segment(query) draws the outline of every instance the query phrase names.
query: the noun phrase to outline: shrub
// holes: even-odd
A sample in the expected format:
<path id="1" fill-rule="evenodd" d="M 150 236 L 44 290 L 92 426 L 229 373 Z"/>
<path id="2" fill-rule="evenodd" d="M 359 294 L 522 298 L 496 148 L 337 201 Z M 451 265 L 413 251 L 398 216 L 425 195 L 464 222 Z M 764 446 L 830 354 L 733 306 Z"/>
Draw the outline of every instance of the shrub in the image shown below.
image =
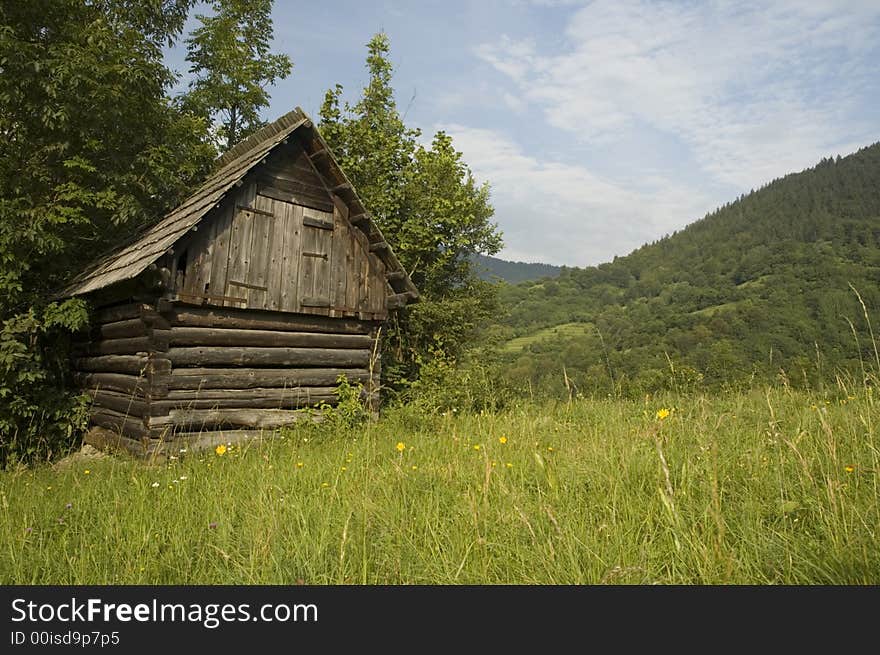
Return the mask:
<path id="1" fill-rule="evenodd" d="M 77 299 L 60 304 L 52 303 L 39 313 L 34 308 L 5 320 L 0 333 L 0 466 L 8 467 L 17 463 L 50 458 L 69 448 L 75 436 L 85 429 L 88 421 L 88 401 L 86 396 L 70 391 L 68 360 L 71 333 L 87 324 L 88 316 L 85 304 Z"/>

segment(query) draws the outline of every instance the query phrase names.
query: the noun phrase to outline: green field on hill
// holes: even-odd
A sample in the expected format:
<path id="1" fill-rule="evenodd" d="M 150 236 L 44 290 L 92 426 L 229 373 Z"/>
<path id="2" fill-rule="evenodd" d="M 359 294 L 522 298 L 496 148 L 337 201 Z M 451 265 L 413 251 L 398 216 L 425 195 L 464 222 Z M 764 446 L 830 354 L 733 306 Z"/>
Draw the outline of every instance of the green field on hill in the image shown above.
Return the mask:
<path id="1" fill-rule="evenodd" d="M 584 323 L 575 322 L 571 323 L 567 323 L 535 331 L 534 333 L 514 338 L 505 343 L 502 351 L 512 353 L 519 352 L 531 345 L 546 340 L 552 340 L 562 338 L 579 337 L 589 333 L 589 331 L 594 329 L 593 324 L 589 323 Z"/>

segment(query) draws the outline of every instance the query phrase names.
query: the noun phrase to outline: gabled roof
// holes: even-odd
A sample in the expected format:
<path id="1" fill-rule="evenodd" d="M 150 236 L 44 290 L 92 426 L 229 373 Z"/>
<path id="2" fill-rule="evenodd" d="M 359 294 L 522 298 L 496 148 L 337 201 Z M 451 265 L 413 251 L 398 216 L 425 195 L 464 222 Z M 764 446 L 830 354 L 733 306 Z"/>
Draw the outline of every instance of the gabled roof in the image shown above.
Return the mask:
<path id="1" fill-rule="evenodd" d="M 371 250 L 385 265 L 389 283 L 396 296 L 394 306 L 417 300 L 419 295 L 415 286 L 366 210 L 350 182 L 338 165 L 329 148 L 307 115 L 298 107 L 241 142 L 217 160 L 214 173 L 180 205 L 131 243 L 122 245 L 99 259 L 74 279 L 62 293 L 61 298 L 82 295 L 137 276 L 145 270 L 194 227 L 252 170 L 259 166 L 272 151 L 295 134 L 300 138 L 313 165 L 323 179 L 328 192 L 340 198 L 349 208 L 350 221 L 367 235 Z"/>

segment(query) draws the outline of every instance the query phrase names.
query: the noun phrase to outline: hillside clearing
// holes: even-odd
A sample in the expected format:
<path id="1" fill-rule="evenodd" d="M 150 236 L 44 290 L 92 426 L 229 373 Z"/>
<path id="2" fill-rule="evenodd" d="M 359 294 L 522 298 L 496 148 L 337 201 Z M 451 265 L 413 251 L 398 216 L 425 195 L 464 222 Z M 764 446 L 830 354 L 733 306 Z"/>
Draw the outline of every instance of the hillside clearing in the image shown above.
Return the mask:
<path id="1" fill-rule="evenodd" d="M 582 336 L 594 329 L 592 323 L 584 322 L 571 322 L 538 330 L 531 334 L 514 338 L 504 344 L 503 352 L 517 352 L 525 348 L 534 343 L 547 339 L 557 339 Z"/>

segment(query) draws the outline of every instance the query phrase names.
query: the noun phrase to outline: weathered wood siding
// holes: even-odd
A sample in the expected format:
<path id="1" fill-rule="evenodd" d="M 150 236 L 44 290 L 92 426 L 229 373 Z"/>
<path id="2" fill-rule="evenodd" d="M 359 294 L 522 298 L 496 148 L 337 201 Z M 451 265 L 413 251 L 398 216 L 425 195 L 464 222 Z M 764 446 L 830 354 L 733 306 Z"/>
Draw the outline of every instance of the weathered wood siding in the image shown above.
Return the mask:
<path id="1" fill-rule="evenodd" d="M 386 280 L 386 265 L 371 251 L 367 236 L 349 222 L 345 204 L 332 196 L 300 145 L 292 144 L 286 149 L 273 153 L 232 197 L 214 209 L 188 241 L 177 246 L 168 267 L 172 271 L 174 290 L 182 300 L 193 303 L 228 307 L 293 312 L 334 317 L 355 317 L 365 320 L 385 320 L 388 308 L 386 298 L 392 292 Z"/>
<path id="2" fill-rule="evenodd" d="M 227 430 L 278 428 L 302 418 L 296 409 L 337 402 L 335 390 L 340 374 L 353 383 L 363 383 L 370 402 L 376 404 L 378 372 L 377 322 L 254 310 L 167 304 L 160 314 L 152 304 L 130 304 L 98 311 L 96 324 L 86 339 L 75 348 L 73 365 L 78 383 L 93 399 L 92 422 L 137 440 L 172 439 L 179 433 L 192 435 Z"/>

